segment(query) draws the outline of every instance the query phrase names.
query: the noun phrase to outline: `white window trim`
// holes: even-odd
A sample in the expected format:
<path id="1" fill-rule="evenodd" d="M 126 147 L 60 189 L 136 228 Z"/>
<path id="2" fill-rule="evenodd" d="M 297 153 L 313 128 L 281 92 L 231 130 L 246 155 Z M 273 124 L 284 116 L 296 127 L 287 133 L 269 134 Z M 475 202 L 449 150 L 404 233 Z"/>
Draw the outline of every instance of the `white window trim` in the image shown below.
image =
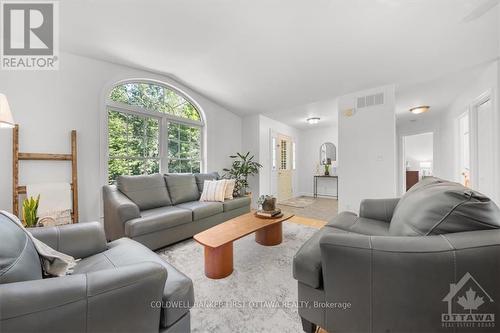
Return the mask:
<path id="1" fill-rule="evenodd" d="M 200 172 L 206 172 L 206 166 L 207 162 L 206 153 L 207 148 L 206 141 L 206 120 L 204 112 L 200 105 L 184 92 L 178 88 L 167 83 L 153 79 L 127 79 L 114 82 L 104 90 L 101 118 L 100 157 L 101 173 L 101 184 L 106 185 L 108 184 L 109 149 L 108 144 L 109 131 L 108 126 L 108 111 L 113 110 L 129 114 L 154 117 L 160 120 L 160 145 L 159 149 L 160 173 L 166 173 L 168 168 L 168 146 L 166 142 L 169 121 L 190 126 L 198 127 L 201 129 L 200 144 L 201 151 L 200 168 Z M 110 100 L 109 95 L 114 88 L 129 83 L 140 83 L 155 84 L 166 88 L 173 91 L 178 94 L 194 106 L 200 116 L 200 121 L 193 120 L 136 106 L 117 102 Z"/>

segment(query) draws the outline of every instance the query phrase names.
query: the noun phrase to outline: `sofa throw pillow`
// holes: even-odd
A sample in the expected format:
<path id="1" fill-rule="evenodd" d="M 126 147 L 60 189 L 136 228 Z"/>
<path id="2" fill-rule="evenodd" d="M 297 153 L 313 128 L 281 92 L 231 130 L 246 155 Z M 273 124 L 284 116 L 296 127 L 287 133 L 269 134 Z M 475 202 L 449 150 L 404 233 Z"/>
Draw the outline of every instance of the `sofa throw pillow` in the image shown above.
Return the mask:
<path id="1" fill-rule="evenodd" d="M 211 172 L 209 173 L 196 173 L 194 174 L 199 193 L 200 194 L 202 193 L 203 189 L 204 181 L 207 180 L 219 180 L 220 177 L 218 173 L 216 172 Z"/>
<path id="2" fill-rule="evenodd" d="M 215 180 L 211 181 L 209 180 L 205 180 L 202 193 L 200 198 L 200 202 L 201 201 L 224 202 L 225 197 L 226 185 L 226 180 Z"/>
<path id="3" fill-rule="evenodd" d="M 420 186 L 408 192 L 401 198 L 396 207 L 390 225 L 390 234 L 397 236 L 410 236 L 431 235 L 489 229 L 500 229 L 500 210 L 496 204 L 483 194 L 465 187 L 460 184 L 442 180 L 438 182 L 428 183 L 424 186 Z"/>
<path id="4" fill-rule="evenodd" d="M 226 188 L 225 195 L 225 199 L 229 199 L 232 200 L 233 198 L 233 194 L 236 183 L 236 180 L 234 179 L 227 179 L 226 182 Z"/>

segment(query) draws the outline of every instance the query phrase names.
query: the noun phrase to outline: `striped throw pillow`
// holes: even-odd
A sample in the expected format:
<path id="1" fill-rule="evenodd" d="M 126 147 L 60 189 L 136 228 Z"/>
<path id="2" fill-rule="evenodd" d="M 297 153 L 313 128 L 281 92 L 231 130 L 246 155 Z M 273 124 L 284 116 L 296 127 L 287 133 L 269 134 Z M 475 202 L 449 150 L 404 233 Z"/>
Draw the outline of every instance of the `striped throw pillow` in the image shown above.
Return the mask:
<path id="1" fill-rule="evenodd" d="M 225 193 L 227 184 L 226 185 L 226 180 L 205 180 L 202 194 L 199 201 L 207 201 L 220 202 L 224 202 L 225 197 Z"/>
<path id="2" fill-rule="evenodd" d="M 233 193 L 235 186 L 236 179 L 229 179 L 227 180 L 226 181 L 226 185 L 227 183 L 225 194 L 225 199 L 233 199 Z"/>

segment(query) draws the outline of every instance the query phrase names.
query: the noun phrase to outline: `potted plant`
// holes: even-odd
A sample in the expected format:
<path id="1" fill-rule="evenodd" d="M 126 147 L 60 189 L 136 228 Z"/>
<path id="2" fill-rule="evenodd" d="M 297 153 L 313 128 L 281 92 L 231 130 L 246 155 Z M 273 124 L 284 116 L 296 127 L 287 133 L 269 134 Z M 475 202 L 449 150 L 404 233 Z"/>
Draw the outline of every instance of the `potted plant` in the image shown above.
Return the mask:
<path id="1" fill-rule="evenodd" d="M 24 199 L 22 206 L 23 216 L 23 221 L 25 226 L 28 227 L 34 227 L 38 224 L 37 212 L 39 204 L 40 196 L 39 194 L 36 198 L 31 197 Z"/>
<path id="2" fill-rule="evenodd" d="M 257 175 L 262 165 L 257 162 L 253 161 L 254 155 L 250 156 L 250 152 L 245 153 L 247 154 L 236 153 L 236 155 L 231 155 L 230 157 L 233 161 L 230 169 L 226 168 L 222 169 L 225 172 L 222 178 L 235 179 L 235 187 L 233 193 L 234 196 L 242 196 L 247 194 L 247 188 L 249 187 L 248 180 L 249 176 Z"/>

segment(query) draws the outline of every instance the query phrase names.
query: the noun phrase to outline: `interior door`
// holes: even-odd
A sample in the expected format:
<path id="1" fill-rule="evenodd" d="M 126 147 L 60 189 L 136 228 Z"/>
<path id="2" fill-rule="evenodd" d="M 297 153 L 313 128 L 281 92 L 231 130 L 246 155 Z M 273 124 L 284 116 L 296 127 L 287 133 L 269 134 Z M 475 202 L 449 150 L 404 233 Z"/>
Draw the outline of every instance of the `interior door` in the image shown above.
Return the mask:
<path id="1" fill-rule="evenodd" d="M 283 201 L 292 198 L 293 194 L 292 180 L 293 176 L 292 163 L 292 141 L 288 136 L 279 135 L 278 138 L 279 144 L 277 145 L 278 151 L 277 157 L 278 167 L 278 201 Z"/>

